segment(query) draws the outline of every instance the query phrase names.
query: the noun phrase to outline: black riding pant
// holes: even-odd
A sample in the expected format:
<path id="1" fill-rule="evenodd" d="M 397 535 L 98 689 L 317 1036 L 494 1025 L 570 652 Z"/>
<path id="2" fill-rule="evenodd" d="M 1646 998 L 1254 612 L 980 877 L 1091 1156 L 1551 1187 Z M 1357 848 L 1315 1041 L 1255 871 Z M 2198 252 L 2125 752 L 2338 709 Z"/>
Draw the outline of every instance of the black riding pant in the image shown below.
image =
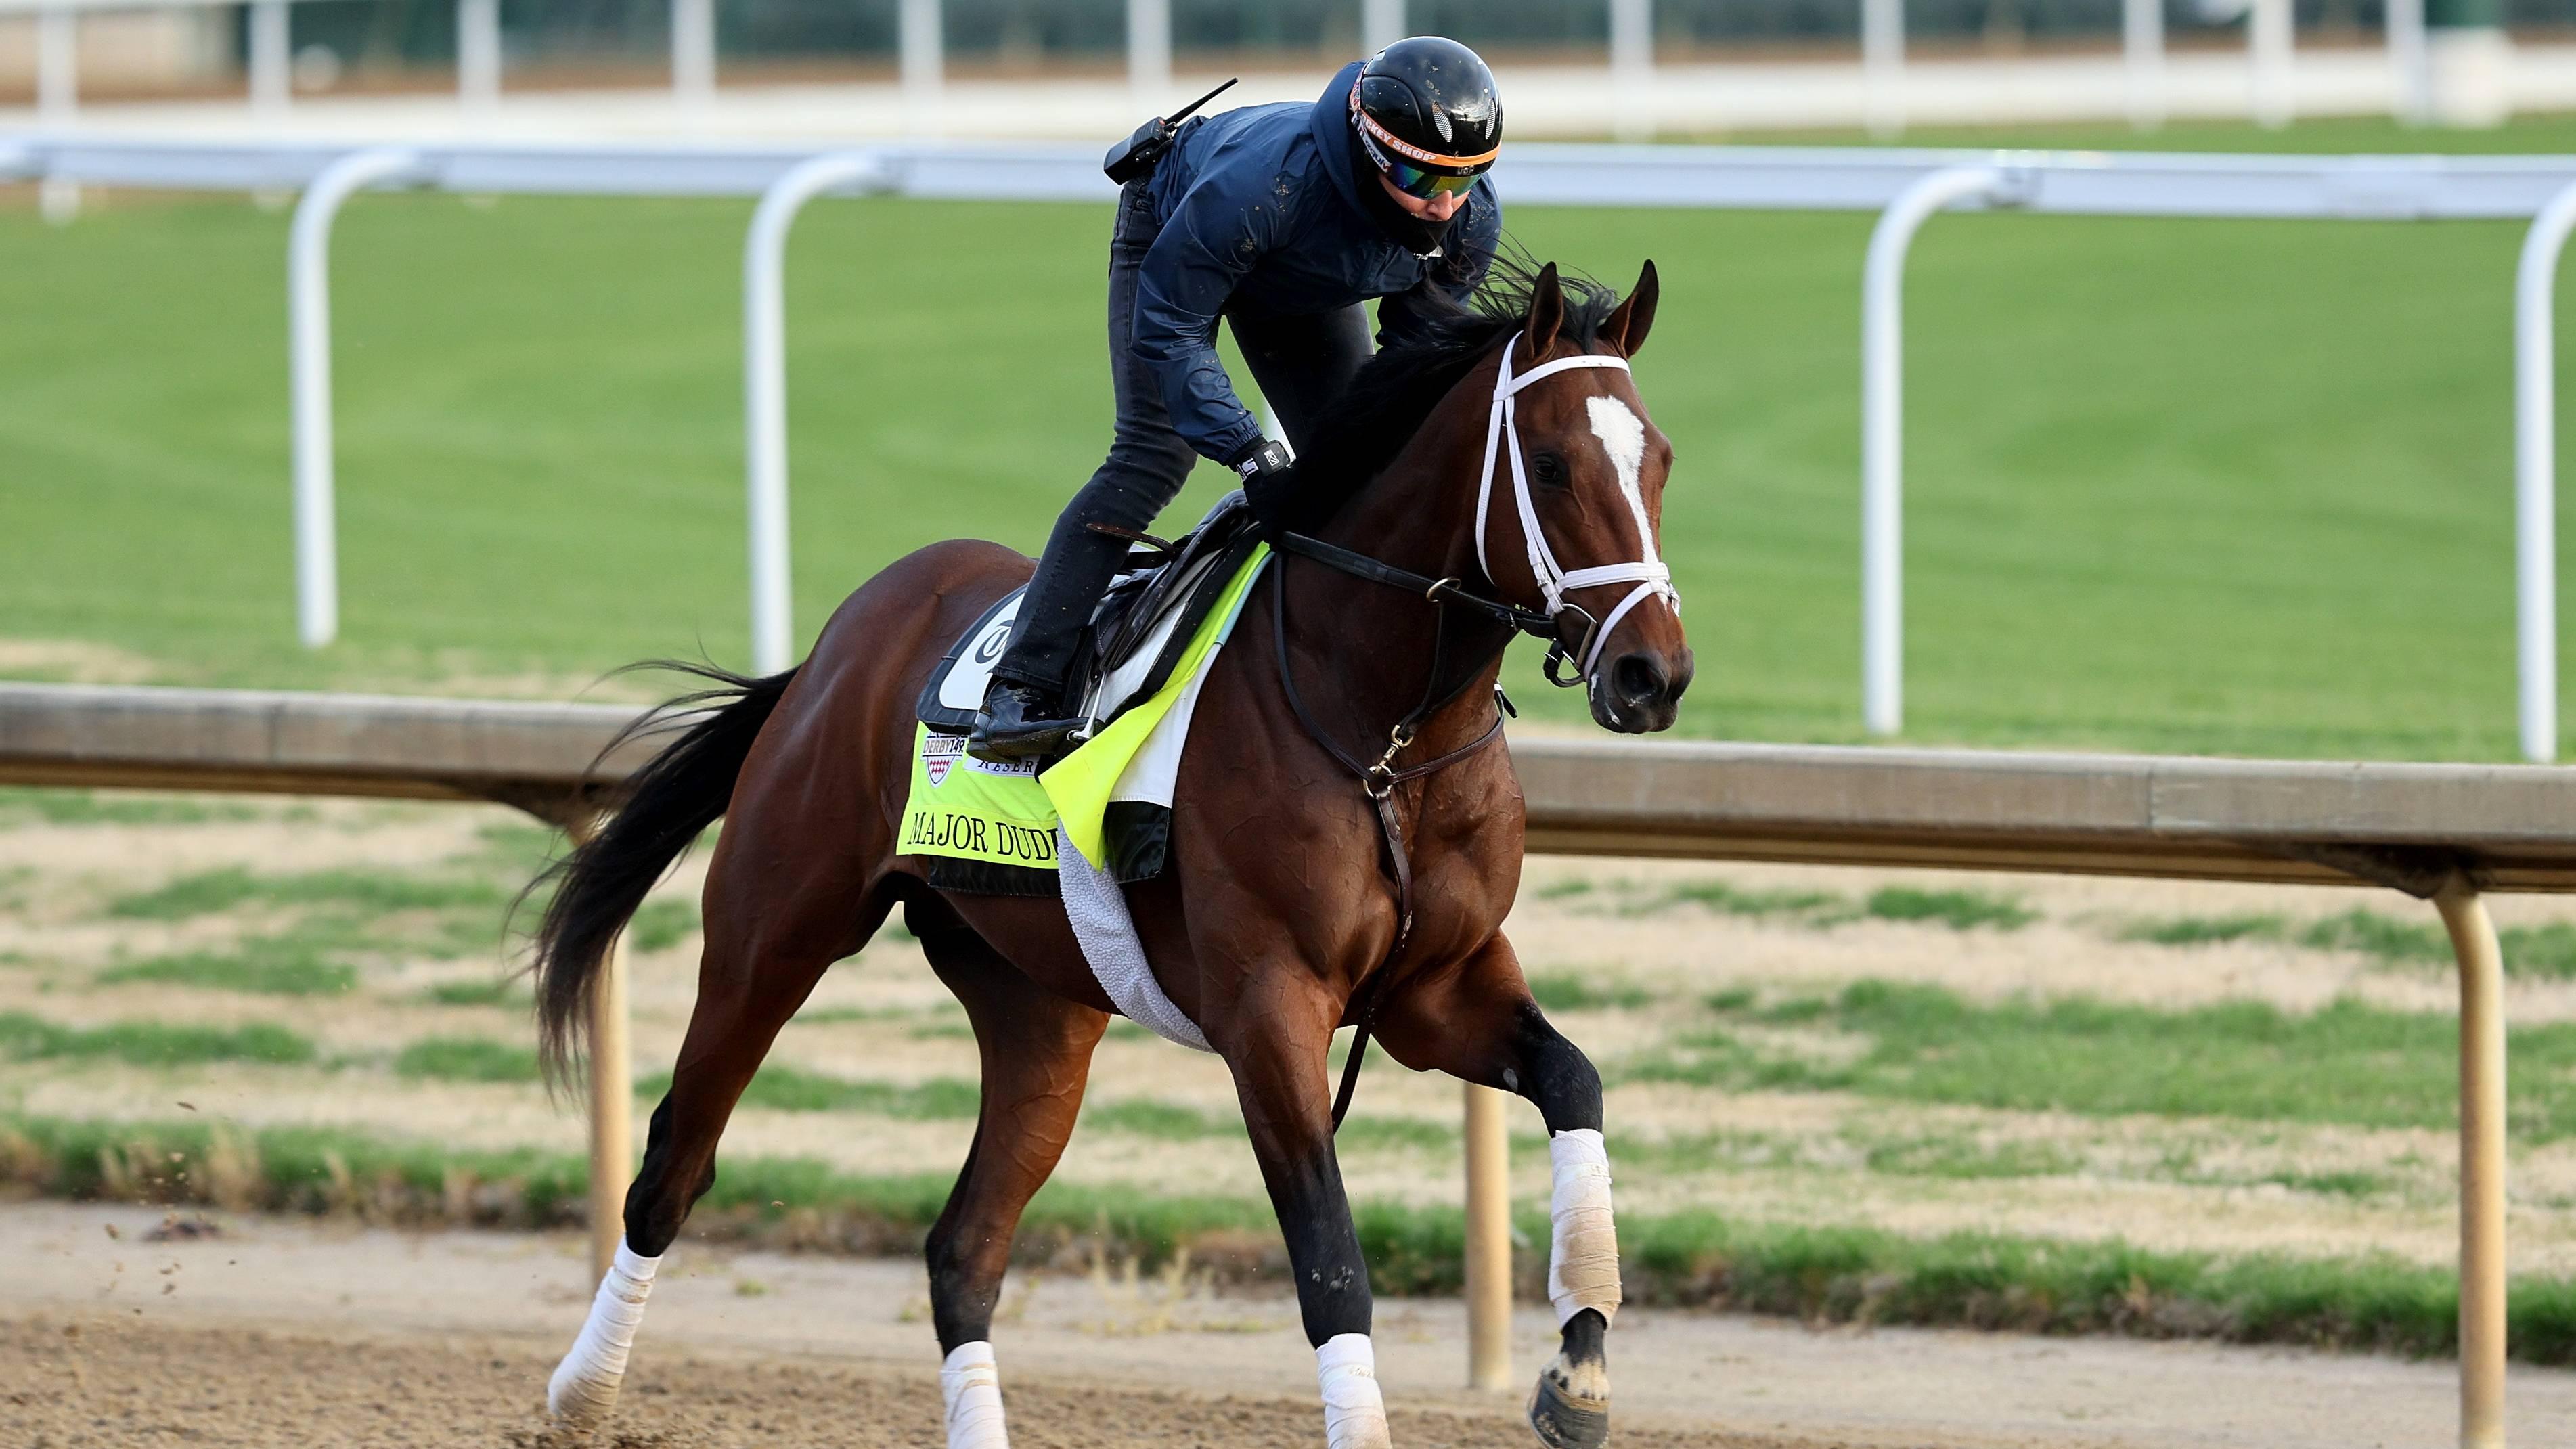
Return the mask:
<path id="1" fill-rule="evenodd" d="M 1132 183 L 1121 192 L 1110 252 L 1107 332 L 1117 419 L 1110 453 L 1058 519 L 1017 616 L 1011 646 L 994 670 L 996 677 L 1062 694 L 1083 628 L 1129 545 L 1088 529 L 1095 522 L 1146 530 L 1185 485 L 1197 458 L 1169 421 L 1158 377 L 1133 352 L 1134 312 L 1142 263 L 1160 228 L 1144 185 Z M 1357 304 L 1315 315 L 1258 315 L 1229 307 L 1227 322 L 1270 408 L 1294 448 L 1304 445 L 1307 427 L 1369 355 L 1371 346 L 1365 309 Z"/>

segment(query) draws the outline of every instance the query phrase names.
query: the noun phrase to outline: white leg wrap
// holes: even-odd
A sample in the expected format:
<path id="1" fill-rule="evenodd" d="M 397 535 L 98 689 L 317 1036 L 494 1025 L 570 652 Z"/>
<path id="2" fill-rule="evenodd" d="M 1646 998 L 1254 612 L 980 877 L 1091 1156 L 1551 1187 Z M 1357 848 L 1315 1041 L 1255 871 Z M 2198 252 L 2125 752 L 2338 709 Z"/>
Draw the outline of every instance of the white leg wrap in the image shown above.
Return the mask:
<path id="1" fill-rule="evenodd" d="M 993 1348 L 989 1342 L 977 1341 L 958 1345 L 943 1361 L 940 1380 L 945 1410 L 948 1449 L 1007 1449 L 1007 1436 Z"/>
<path id="2" fill-rule="evenodd" d="M 1553 1183 L 1551 1202 L 1552 1230 L 1548 1291 L 1561 1325 L 1585 1308 L 1597 1309 L 1608 1321 L 1621 1301 L 1618 1254 L 1612 1208 L 1611 1181 L 1602 1132 L 1592 1129 L 1574 1129 L 1555 1134 L 1550 1140 Z"/>
<path id="3" fill-rule="evenodd" d="M 1390 1449 L 1390 1437 L 1382 1395 L 1375 1373 L 1373 1344 L 1366 1334 L 1348 1333 L 1334 1336 L 1315 1350 L 1325 1415 L 1328 1449 Z"/>
<path id="4" fill-rule="evenodd" d="M 583 1329 L 549 1381 L 548 1402 L 551 1413 L 573 1423 L 592 1423 L 605 1416 L 613 1406 L 660 1259 L 639 1257 L 621 1242 L 610 1269 L 601 1282 Z"/>

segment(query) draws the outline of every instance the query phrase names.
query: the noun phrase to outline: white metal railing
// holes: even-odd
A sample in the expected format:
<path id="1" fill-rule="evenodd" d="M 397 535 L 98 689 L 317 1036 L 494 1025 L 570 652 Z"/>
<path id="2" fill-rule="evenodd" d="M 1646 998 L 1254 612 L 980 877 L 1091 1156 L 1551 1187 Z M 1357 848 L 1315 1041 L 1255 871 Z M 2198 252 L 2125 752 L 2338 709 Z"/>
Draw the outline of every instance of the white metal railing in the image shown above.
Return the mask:
<path id="1" fill-rule="evenodd" d="M 1608 22 L 1606 66 L 1612 130 L 1622 139 L 1644 139 L 1653 113 L 1641 102 L 1655 84 L 1653 0 L 1605 0 Z M 1877 134 L 1895 134 L 1906 124 L 1906 33 L 1902 0 L 1851 0 L 1858 7 L 1866 126 Z M 32 12 L 40 17 L 39 90 L 68 117 L 77 93 L 73 17 L 80 12 L 229 5 L 245 0 L 0 0 L 0 15 Z M 2266 125 L 2286 124 L 2293 116 L 2293 0 L 2247 0 L 2248 115 Z M 939 101 L 944 75 L 944 0 L 897 0 L 899 66 L 910 130 L 923 130 Z M 2161 125 L 2166 113 L 2163 0 L 2122 0 L 2121 39 L 2130 119 L 2142 129 Z M 2389 0 L 2384 39 L 2396 85 L 2393 112 L 2403 119 L 2422 120 L 2433 115 L 2433 76 L 2422 0 Z M 672 93 L 683 108 L 700 107 L 716 94 L 717 48 L 714 0 L 670 0 Z M 499 0 L 457 0 L 458 96 L 468 110 L 487 110 L 501 93 L 502 57 Z M 1167 98 L 1174 63 L 1170 0 L 1125 0 L 1128 81 L 1148 110 Z M 246 0 L 249 11 L 249 89 L 254 110 L 274 114 L 289 105 L 291 86 L 287 6 L 300 0 Z M 1407 33 L 1407 0 L 1360 0 L 1363 43 L 1374 50 Z"/>
<path id="2" fill-rule="evenodd" d="M 2576 220 L 2576 182 L 2548 194 L 2528 193 L 2502 213 L 2483 209 L 2501 197 L 2416 184 L 2446 163 L 2435 157 L 2358 157 L 2315 192 L 2292 187 L 2260 214 L 2234 209 L 2252 199 L 2235 192 L 2217 157 L 2147 157 L 2153 163 L 2187 163 L 2213 185 L 2205 193 L 2187 185 L 2157 191 L 2159 215 L 2422 219 L 2496 216 L 2533 218 L 2518 268 L 2515 308 L 2515 533 L 2518 745 L 2528 761 L 2552 762 L 2557 750 L 2554 308 L 2557 263 Z M 1863 713 L 1865 729 L 1884 737 L 1902 726 L 1902 268 L 1913 238 L 1930 215 L 1950 205 L 2140 215 L 2107 192 L 2086 205 L 2050 199 L 2078 176 L 2059 159 L 1999 156 L 1994 165 L 1959 165 L 1927 176 L 1890 203 L 1873 235 L 1863 280 Z M 2573 158 L 2525 159 L 2553 166 L 2576 166 Z"/>
<path id="3" fill-rule="evenodd" d="M 67 120 L 78 104 L 76 16 L 96 12 L 241 6 L 249 11 L 247 62 L 248 97 L 254 111 L 273 115 L 290 105 L 292 90 L 289 6 L 305 0 L 0 0 L 0 16 L 33 13 L 37 18 L 39 108 L 51 124 Z M 469 108 L 486 109 L 500 97 L 503 63 L 500 0 L 456 0 L 456 46 L 459 99 Z M 715 26 L 712 0 L 672 0 L 672 70 L 674 93 L 683 101 L 700 101 L 712 94 L 715 81 Z M 940 0 L 912 0 L 935 8 Z"/>
<path id="4" fill-rule="evenodd" d="M 877 156 L 857 152 L 820 155 L 790 168 L 764 191 L 748 233 L 744 264 L 745 408 L 750 572 L 753 583 L 751 631 L 753 656 L 760 673 L 782 671 L 796 656 L 788 583 L 790 558 L 788 511 L 784 282 L 785 243 L 794 219 L 809 201 L 832 190 L 854 191 L 884 184 L 885 166 Z"/>
<path id="5" fill-rule="evenodd" d="M 1517 145 L 1496 170 L 1501 189 L 1521 205 L 1883 211 L 1865 269 L 1863 334 L 1864 720 L 1874 733 L 1902 728 L 1901 449 L 1901 277 L 1916 229 L 1942 208 L 2000 208 L 2079 215 L 2339 220 L 2535 219 L 2516 302 L 2518 678 L 2522 751 L 2532 760 L 2554 759 L 2556 726 L 2553 374 L 2548 365 L 2556 254 L 2568 231 L 2566 193 L 2576 185 L 2576 158 L 2009 153 L 1876 149 Z M 756 666 L 784 668 L 789 649 L 783 339 L 760 310 L 784 265 L 780 246 L 797 169 L 832 155 L 850 170 L 820 191 L 970 199 L 1107 201 L 1112 194 L 1090 146 L 891 145 L 852 149 L 438 143 L 402 148 L 417 164 L 374 173 L 364 185 L 423 185 L 457 192 L 766 197 L 745 255 L 747 436 L 755 547 Z M 317 199 L 325 173 L 363 149 L 317 141 L 176 142 L 44 133 L 0 139 L 0 171 L 68 184 L 221 190 L 311 187 L 292 247 L 299 541 L 300 616 L 310 640 L 337 613 L 326 550 L 331 492 L 327 329 L 304 321 L 327 317 L 327 221 L 346 194 Z"/>
<path id="6" fill-rule="evenodd" d="M 422 178 L 421 157 L 402 148 L 377 148 L 350 153 L 326 166 L 306 187 L 290 228 L 289 284 L 292 445 L 299 638 L 309 649 L 331 644 L 338 632 L 335 458 L 333 424 L 328 248 L 332 226 L 348 198 L 364 187 Z"/>
<path id="7" fill-rule="evenodd" d="M 1902 283 L 1904 263 L 1916 231 L 1936 212 L 1963 199 L 1999 199 L 2005 187 L 2005 174 L 1993 165 L 1975 164 L 1937 169 L 1909 186 L 1881 214 L 1868 245 L 1863 272 L 1862 575 L 1864 726 L 1873 733 L 1891 736 L 1901 728 L 1902 670 Z"/>
<path id="8" fill-rule="evenodd" d="M 2555 438 L 2554 292 L 2559 261 L 2571 231 L 2576 229 L 2576 184 L 2551 197 L 2527 231 L 2517 268 L 2515 311 L 2516 538 L 2517 666 L 2521 684 L 2518 715 L 2520 745 L 2527 760 L 2553 760 L 2558 732 L 2556 687 Z"/>

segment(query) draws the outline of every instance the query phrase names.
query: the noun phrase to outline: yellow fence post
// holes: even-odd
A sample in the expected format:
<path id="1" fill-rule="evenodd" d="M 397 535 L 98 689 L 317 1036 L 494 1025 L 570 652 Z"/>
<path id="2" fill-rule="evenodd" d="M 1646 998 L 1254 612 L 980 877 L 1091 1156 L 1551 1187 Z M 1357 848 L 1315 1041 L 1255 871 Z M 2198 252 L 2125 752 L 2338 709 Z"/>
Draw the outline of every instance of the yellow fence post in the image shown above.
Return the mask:
<path id="1" fill-rule="evenodd" d="M 2473 883 L 2456 873 L 2434 898 L 2454 945 L 2460 973 L 2460 1306 L 2461 1444 L 2464 1449 L 2503 1449 L 2507 1284 L 2505 1246 L 2506 1094 L 2501 952 L 2494 926 Z"/>
<path id="2" fill-rule="evenodd" d="M 1469 1354 L 1468 1381 L 1470 1388 L 1499 1391 L 1510 1388 L 1511 1241 L 1505 1094 L 1492 1088 L 1470 1083 L 1464 1084 L 1465 1203 L 1464 1294 L 1467 1308 Z"/>
<path id="3" fill-rule="evenodd" d="M 623 934 L 613 941 L 593 996 L 590 1061 L 591 1171 L 591 1254 L 594 1283 L 606 1275 L 622 1237 L 624 1201 L 634 1168 L 632 1067 L 629 1040 L 627 996 L 628 952 Z"/>
<path id="4" fill-rule="evenodd" d="M 613 939 L 592 993 L 588 1066 L 590 1159 L 590 1252 L 593 1284 L 605 1278 L 622 1238 L 624 1200 L 634 1172 L 632 1067 L 628 1001 L 628 953 L 623 933 Z M 567 830 L 576 844 L 586 842 L 599 826 L 598 819 L 584 819 Z"/>

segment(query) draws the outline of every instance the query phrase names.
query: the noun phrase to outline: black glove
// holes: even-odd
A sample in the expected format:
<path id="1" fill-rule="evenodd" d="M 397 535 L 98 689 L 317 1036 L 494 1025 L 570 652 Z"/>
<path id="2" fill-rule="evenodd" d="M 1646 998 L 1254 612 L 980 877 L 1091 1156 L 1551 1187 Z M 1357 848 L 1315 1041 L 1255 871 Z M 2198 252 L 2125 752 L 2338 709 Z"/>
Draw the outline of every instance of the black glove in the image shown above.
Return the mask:
<path id="1" fill-rule="evenodd" d="M 1267 438 L 1253 450 L 1230 464 L 1243 479 L 1244 489 L 1256 521 L 1265 537 L 1275 539 L 1286 529 L 1295 494 L 1295 462 L 1285 442 Z"/>

